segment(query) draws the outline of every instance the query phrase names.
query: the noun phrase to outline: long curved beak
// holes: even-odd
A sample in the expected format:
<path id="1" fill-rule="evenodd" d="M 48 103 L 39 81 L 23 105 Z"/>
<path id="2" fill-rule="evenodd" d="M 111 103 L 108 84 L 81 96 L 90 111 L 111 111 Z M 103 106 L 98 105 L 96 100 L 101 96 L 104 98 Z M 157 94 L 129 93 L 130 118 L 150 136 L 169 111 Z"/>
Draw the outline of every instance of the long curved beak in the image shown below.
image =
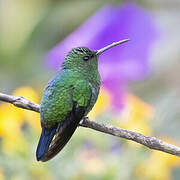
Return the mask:
<path id="1" fill-rule="evenodd" d="M 111 48 L 120 44 L 122 44 L 129 41 L 131 39 L 126 39 L 124 40 L 120 40 L 122 41 L 115 42 L 101 49 L 97 50 L 96 55 L 100 55 L 101 54 L 105 51 Z"/>

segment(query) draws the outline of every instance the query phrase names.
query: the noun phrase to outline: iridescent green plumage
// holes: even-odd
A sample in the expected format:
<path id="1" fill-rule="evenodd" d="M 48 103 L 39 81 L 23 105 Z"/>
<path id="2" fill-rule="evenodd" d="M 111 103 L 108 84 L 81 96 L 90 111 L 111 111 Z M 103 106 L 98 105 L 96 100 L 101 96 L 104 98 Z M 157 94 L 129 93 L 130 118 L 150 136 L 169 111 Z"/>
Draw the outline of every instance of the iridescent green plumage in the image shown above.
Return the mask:
<path id="1" fill-rule="evenodd" d="M 57 152 L 61 150 L 70 138 L 74 132 L 79 122 L 83 117 L 87 115 L 94 105 L 97 99 L 99 92 L 101 80 L 98 70 L 98 56 L 96 55 L 96 51 L 92 51 L 84 47 L 72 49 L 66 57 L 62 64 L 62 68 L 48 84 L 44 92 L 41 103 L 40 109 L 42 129 L 43 129 L 39 144 L 37 150 L 37 160 L 47 161 L 50 158 L 46 159 L 43 158 L 51 142 L 53 137 L 58 132 L 54 130 L 59 128 L 57 127 L 63 128 L 60 138 L 60 146 Z M 82 115 L 79 112 L 79 108 L 81 108 Z M 79 116 L 79 117 L 75 116 L 78 111 Z M 72 113 L 74 108 L 75 113 Z"/>
<path id="2" fill-rule="evenodd" d="M 94 105 L 97 99 L 99 92 L 101 80 L 98 70 L 98 59 L 100 54 L 110 48 L 117 45 L 127 41 L 128 40 L 119 41 L 97 51 L 94 51 L 84 47 L 75 48 L 70 51 L 65 58 L 62 64 L 61 69 L 50 82 L 49 82 L 44 91 L 40 107 L 40 111 L 42 131 L 36 153 L 37 160 L 46 161 L 54 157 L 66 144 L 69 140 L 76 129 L 80 121 L 83 117 L 87 115 Z"/>
<path id="3" fill-rule="evenodd" d="M 101 82 L 101 79 L 98 70 L 98 58 L 95 53 L 95 51 L 91 51 L 86 48 L 76 48 L 71 51 L 66 57 L 64 62 L 63 62 L 61 71 L 57 73 L 57 75 L 50 81 L 45 89 L 41 104 L 40 113 L 41 111 L 41 122 L 47 127 L 51 127 L 57 123 L 64 121 L 67 116 L 72 109 L 73 105 L 73 102 L 77 102 L 77 105 L 85 107 L 86 109 L 85 116 L 90 111 L 97 99 Z M 88 61 L 84 61 L 82 57 L 88 56 L 90 57 Z"/>

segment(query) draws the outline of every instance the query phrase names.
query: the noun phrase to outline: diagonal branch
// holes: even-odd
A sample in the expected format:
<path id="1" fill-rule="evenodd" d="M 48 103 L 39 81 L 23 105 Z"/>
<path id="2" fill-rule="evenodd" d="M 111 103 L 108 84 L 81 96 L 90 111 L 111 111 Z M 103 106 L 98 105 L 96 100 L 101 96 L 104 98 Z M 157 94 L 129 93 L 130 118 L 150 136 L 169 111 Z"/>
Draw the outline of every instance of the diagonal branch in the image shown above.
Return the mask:
<path id="1" fill-rule="evenodd" d="M 85 118 L 83 118 L 79 125 L 83 127 L 89 128 L 94 130 L 98 131 L 115 136 L 123 138 L 134 141 L 147 147 L 151 149 L 157 150 L 168 153 L 174 155 L 179 156 L 180 158 L 180 147 L 174 146 L 176 145 L 169 144 L 165 142 L 154 137 L 147 136 L 139 133 L 124 129 L 119 128 L 112 126 L 110 126 L 103 124 L 98 123 L 94 121 L 89 120 L 86 116 Z M 13 96 L 0 93 L 0 100 L 6 102 L 8 102 L 20 108 L 25 108 L 23 109 L 31 110 L 37 112 L 39 112 L 39 108 L 40 106 L 23 97 L 19 96 Z"/>

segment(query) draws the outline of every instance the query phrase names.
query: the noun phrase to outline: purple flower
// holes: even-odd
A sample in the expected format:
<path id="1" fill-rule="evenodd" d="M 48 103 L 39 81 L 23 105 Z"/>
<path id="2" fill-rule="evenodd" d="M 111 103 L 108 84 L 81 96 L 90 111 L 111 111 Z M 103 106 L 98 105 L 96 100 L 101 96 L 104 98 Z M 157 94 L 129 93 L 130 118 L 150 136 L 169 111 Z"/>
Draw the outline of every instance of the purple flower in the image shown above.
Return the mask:
<path id="1" fill-rule="evenodd" d="M 97 50 L 115 41 L 130 38 L 131 41 L 113 48 L 109 50 L 100 56 L 99 69 L 101 75 L 103 80 L 103 86 L 111 92 L 113 99 L 113 103 L 118 109 L 123 106 L 124 102 L 123 97 L 128 81 L 142 80 L 149 71 L 149 64 L 151 48 L 154 42 L 157 38 L 157 31 L 152 18 L 145 10 L 132 3 L 127 3 L 122 6 L 116 6 L 108 5 L 102 8 L 95 14 L 91 17 L 82 25 L 59 44 L 50 51 L 47 55 L 47 62 L 48 66 L 58 69 L 64 57 L 73 47 L 84 46 L 88 47 L 88 48 Z"/>

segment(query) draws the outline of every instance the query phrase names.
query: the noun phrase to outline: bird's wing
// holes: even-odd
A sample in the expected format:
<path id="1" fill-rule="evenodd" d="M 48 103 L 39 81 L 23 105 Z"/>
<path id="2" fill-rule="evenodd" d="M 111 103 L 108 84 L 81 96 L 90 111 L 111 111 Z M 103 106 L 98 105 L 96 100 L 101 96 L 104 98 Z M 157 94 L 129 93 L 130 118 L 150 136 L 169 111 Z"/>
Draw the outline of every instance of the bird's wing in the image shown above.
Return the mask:
<path id="1" fill-rule="evenodd" d="M 49 160 L 53 158 L 54 156 L 60 152 L 69 140 L 73 134 L 77 127 L 80 121 L 84 116 L 87 109 L 90 103 L 92 92 L 90 85 L 86 82 L 81 80 L 79 80 L 73 87 L 71 86 L 72 91 L 69 92 L 71 97 L 72 97 L 73 106 L 72 111 L 71 111 L 63 122 L 59 123 L 55 137 L 51 143 L 49 148 L 47 152 L 41 160 L 42 161 L 44 162 Z"/>

